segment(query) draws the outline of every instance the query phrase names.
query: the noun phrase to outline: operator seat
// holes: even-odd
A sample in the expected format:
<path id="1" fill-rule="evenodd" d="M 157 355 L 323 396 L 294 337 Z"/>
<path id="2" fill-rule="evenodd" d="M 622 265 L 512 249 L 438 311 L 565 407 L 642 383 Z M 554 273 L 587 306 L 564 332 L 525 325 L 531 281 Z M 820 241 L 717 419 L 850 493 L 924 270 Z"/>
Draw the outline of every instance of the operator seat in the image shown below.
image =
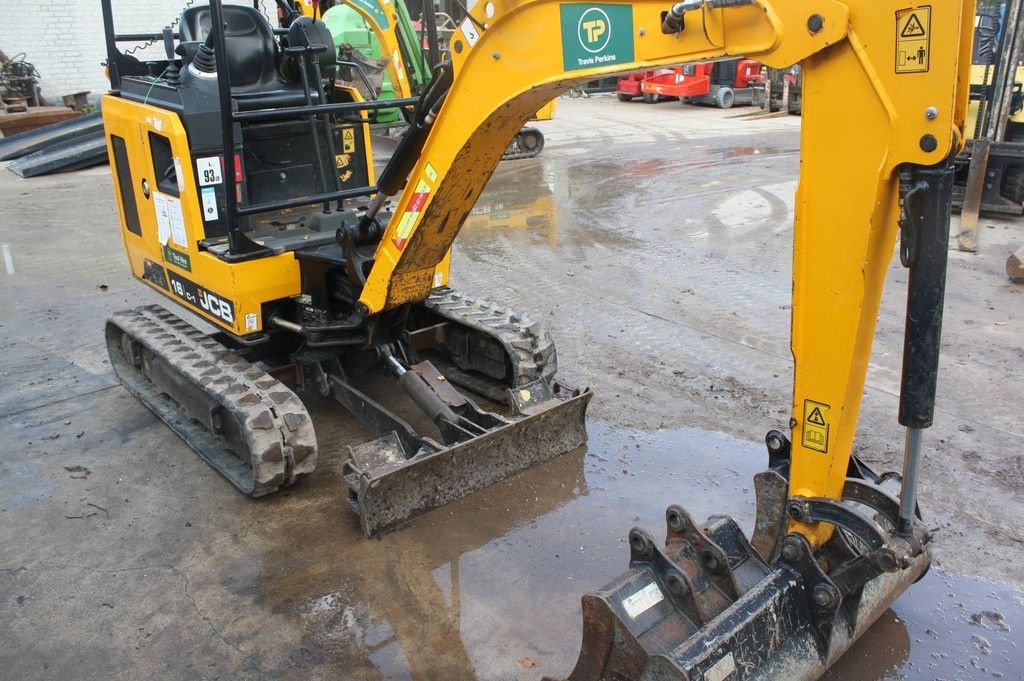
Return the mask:
<path id="1" fill-rule="evenodd" d="M 281 55 L 270 23 L 260 11 L 250 6 L 238 5 L 223 5 L 222 10 L 226 26 L 225 39 L 231 92 L 240 110 L 248 110 L 302 105 L 306 102 L 302 85 L 294 79 L 286 78 L 282 73 Z M 200 42 L 206 39 L 212 24 L 209 6 L 185 8 L 180 17 L 180 42 Z M 327 36 L 328 51 L 320 57 L 323 72 L 334 68 L 333 42 L 327 29 L 320 23 Z M 304 33 L 295 25 L 289 36 L 294 32 L 300 38 L 320 37 L 316 21 L 307 26 L 303 22 Z M 315 85 L 311 82 L 313 103 L 319 103 Z M 289 69 L 297 74 L 297 68 Z"/>

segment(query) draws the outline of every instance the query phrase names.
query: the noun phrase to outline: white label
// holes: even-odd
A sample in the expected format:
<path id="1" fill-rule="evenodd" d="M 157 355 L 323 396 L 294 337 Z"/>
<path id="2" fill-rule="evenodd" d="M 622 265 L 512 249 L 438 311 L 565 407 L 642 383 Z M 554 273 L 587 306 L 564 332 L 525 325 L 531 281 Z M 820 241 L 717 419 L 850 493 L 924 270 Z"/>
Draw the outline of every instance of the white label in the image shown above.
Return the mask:
<path id="1" fill-rule="evenodd" d="M 185 181 L 182 170 L 182 165 L 179 157 L 174 155 L 173 160 L 179 194 L 185 191 Z"/>
<path id="2" fill-rule="evenodd" d="M 723 681 L 729 677 L 736 669 L 733 654 L 729 652 L 704 673 L 704 681 Z"/>
<path id="3" fill-rule="evenodd" d="M 170 218 L 168 212 L 167 203 L 168 195 L 157 192 L 153 192 L 153 202 L 158 230 L 158 240 L 161 245 L 166 245 L 170 237 Z"/>
<path id="4" fill-rule="evenodd" d="M 468 44 L 471 48 L 476 44 L 480 36 L 471 20 L 467 17 L 462 23 L 460 27 Z"/>
<path id="5" fill-rule="evenodd" d="M 633 619 L 635 619 L 665 598 L 656 583 L 652 582 L 632 595 L 624 599 L 622 603 L 626 613 Z"/>
<path id="6" fill-rule="evenodd" d="M 218 210 L 216 198 L 216 190 L 212 187 L 204 187 L 201 192 L 203 215 L 205 221 L 212 221 L 218 219 Z"/>
<path id="7" fill-rule="evenodd" d="M 170 217 L 171 239 L 176 243 L 183 247 L 187 250 L 188 245 L 182 209 L 181 201 L 174 197 L 167 197 L 167 204 Z"/>
<path id="8" fill-rule="evenodd" d="M 434 288 L 441 287 L 443 280 L 443 276 L 441 272 L 435 272 L 433 284 Z"/>
<path id="9" fill-rule="evenodd" d="M 222 178 L 221 161 L 219 156 L 199 158 L 196 160 L 198 175 L 198 182 L 200 186 L 216 185 L 222 183 Z"/>
<path id="10" fill-rule="evenodd" d="M 245 316 L 245 326 L 247 332 L 255 332 L 258 328 L 258 319 L 257 314 L 253 313 L 247 313 Z"/>
<path id="11" fill-rule="evenodd" d="M 187 239 L 182 210 L 181 202 L 178 198 L 159 192 L 153 192 L 153 199 L 158 229 L 158 240 L 162 245 L 166 245 L 169 238 L 187 250 Z"/>

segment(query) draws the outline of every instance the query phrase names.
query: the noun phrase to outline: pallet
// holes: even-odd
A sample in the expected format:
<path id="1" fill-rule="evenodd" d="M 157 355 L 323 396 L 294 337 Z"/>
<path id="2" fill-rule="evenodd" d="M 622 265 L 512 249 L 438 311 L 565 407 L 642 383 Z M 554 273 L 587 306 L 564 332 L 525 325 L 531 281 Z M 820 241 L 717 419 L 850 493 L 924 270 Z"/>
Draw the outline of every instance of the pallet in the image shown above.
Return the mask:
<path id="1" fill-rule="evenodd" d="M 9 137 L 44 126 L 80 116 L 81 114 L 67 107 L 59 106 L 47 106 L 43 107 L 32 107 L 25 113 L 11 113 L 4 115 L 0 115 L 0 130 L 4 137 Z"/>

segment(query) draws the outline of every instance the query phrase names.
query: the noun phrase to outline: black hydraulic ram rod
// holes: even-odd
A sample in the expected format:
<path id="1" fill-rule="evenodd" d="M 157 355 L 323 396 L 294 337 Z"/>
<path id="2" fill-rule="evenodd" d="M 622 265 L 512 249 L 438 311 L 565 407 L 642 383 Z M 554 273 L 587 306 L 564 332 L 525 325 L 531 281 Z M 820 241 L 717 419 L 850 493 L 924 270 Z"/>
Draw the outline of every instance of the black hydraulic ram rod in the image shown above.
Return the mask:
<path id="1" fill-rule="evenodd" d="M 900 505 L 900 531 L 909 532 L 912 527 L 916 506 L 916 496 L 921 457 L 921 438 L 923 430 L 932 425 L 936 391 L 947 264 L 954 171 L 952 163 L 933 167 L 910 166 L 901 173 L 900 255 L 902 264 L 909 269 L 909 274 L 899 415 L 899 423 L 907 428 Z"/>

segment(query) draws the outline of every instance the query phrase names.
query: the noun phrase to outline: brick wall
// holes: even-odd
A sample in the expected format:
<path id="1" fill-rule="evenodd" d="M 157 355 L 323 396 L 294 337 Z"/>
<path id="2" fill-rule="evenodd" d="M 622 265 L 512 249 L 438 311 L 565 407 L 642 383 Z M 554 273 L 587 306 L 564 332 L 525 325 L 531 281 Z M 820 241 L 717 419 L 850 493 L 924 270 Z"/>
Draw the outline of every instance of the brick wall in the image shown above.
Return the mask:
<path id="1" fill-rule="evenodd" d="M 10 59 L 23 52 L 26 60 L 34 64 L 41 75 L 40 82 L 43 95 L 52 104 L 60 104 L 62 95 L 85 90 L 91 90 L 90 100 L 96 100 L 109 87 L 101 63 L 106 57 L 100 0 L 66 0 L 59 3 L 4 3 L 0 11 L 0 47 Z M 156 31 L 176 20 L 188 0 L 112 0 L 116 29 L 121 33 Z M 141 58 L 162 58 L 163 50 L 162 41 L 149 48 L 137 51 L 134 55 Z M 260 0 L 260 7 L 276 19 L 274 0 Z M 121 50 L 130 50 L 134 45 L 124 42 Z M 205 0 L 192 0 L 194 4 L 205 4 Z M 242 0 L 233 4 L 252 4 Z"/>

